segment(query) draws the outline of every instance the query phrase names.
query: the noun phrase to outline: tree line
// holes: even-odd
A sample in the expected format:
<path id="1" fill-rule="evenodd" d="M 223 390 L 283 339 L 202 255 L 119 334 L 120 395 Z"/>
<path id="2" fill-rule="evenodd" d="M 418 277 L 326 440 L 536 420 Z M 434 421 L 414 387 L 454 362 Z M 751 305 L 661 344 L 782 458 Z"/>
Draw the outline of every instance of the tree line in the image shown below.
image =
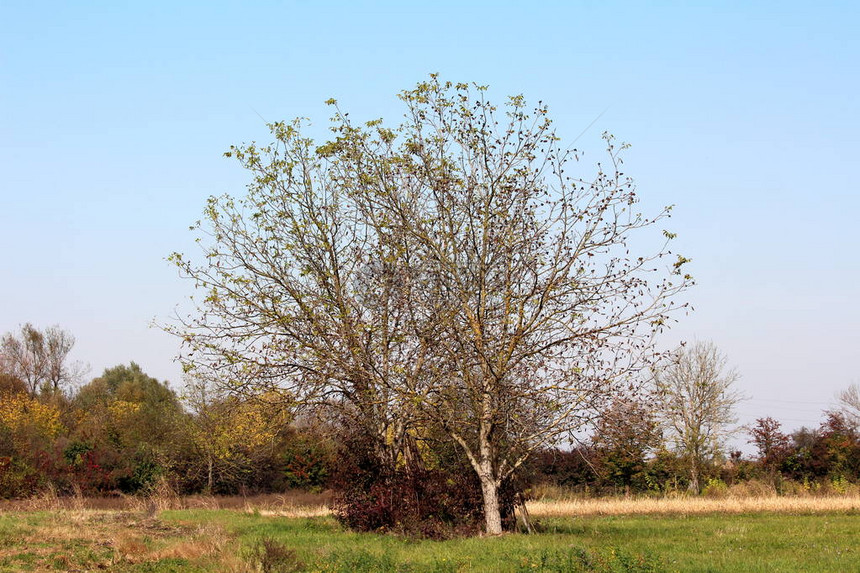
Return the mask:
<path id="1" fill-rule="evenodd" d="M 278 492 L 296 488 L 314 491 L 335 490 L 338 513 L 346 523 L 360 529 L 379 530 L 405 523 L 422 535 L 445 536 L 459 525 L 465 530 L 480 523 L 481 490 L 461 452 L 447 444 L 442 430 L 428 426 L 414 435 L 415 456 L 423 460 L 421 469 L 384 476 L 372 442 L 354 419 L 333 416 L 328 408 L 298 412 L 288 409 L 277 396 L 258 395 L 251 399 L 220 393 L 216 384 L 189 377 L 180 396 L 165 383 L 150 377 L 135 363 L 112 367 L 85 383 L 68 380 L 56 387 L 51 382 L 35 387 L 23 378 L 14 354 L 17 344 L 41 331 L 29 324 L 1 339 L 0 359 L 0 498 L 27 497 L 50 487 L 63 494 L 102 495 L 146 495 L 166 483 L 177 494 L 244 494 Z M 836 492 L 860 481 L 860 414 L 854 385 L 841 395 L 842 409 L 827 412 L 819 428 L 802 428 L 787 435 L 773 418 L 763 417 L 750 427 L 740 429 L 757 451 L 750 460 L 726 448 L 736 396 L 732 384 L 736 377 L 712 344 L 692 344 L 655 379 L 652 396 L 634 398 L 619 396 L 601 413 L 587 435 L 564 447 L 541 448 L 518 473 L 518 482 L 502 489 L 502 507 L 511 510 L 517 493 L 550 485 L 585 494 L 664 494 L 675 492 L 718 494 L 731 487 L 749 483 L 773 493 Z M 717 412 L 691 432 L 684 429 L 690 418 L 676 414 L 695 406 L 689 397 L 665 387 L 682 370 L 688 387 L 708 387 L 716 399 L 700 401 L 695 409 Z M 53 326 L 50 331 L 73 341 L 71 334 Z"/>
<path id="2" fill-rule="evenodd" d="M 40 335 L 61 333 L 65 340 L 73 341 L 71 334 L 55 326 L 42 331 L 27 323 L 16 333 L 6 333 L 0 346 L 0 498 L 25 497 L 51 487 L 64 494 L 107 495 L 150 493 L 164 479 L 180 493 L 234 494 L 245 491 L 268 492 L 298 487 L 323 487 L 332 463 L 315 458 L 334 450 L 325 446 L 328 439 L 289 415 L 281 405 L 267 403 L 264 396 L 252 401 L 209 393 L 200 385 L 188 384 L 181 397 L 166 383 L 147 375 L 136 363 L 114 366 L 86 383 L 69 378 L 56 387 L 50 378 L 41 386 L 22 376 L 22 365 L 16 352 L 21 344 Z M 68 351 L 59 364 L 66 369 Z"/>

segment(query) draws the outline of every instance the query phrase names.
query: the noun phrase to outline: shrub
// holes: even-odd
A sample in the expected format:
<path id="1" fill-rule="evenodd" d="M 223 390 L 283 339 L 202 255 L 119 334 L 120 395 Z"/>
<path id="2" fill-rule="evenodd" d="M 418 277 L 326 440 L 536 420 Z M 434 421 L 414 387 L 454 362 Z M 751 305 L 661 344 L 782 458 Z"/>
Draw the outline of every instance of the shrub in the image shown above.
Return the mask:
<path id="1" fill-rule="evenodd" d="M 40 476 L 36 470 L 25 462 L 19 459 L 8 456 L 0 456 L 0 499 L 5 498 L 9 498 L 26 497 L 36 492 L 40 481 Z"/>
<path id="2" fill-rule="evenodd" d="M 527 463 L 527 469 L 536 481 L 569 488 L 578 488 L 596 485 L 597 479 L 591 460 L 594 456 L 592 449 L 585 446 L 580 446 L 572 450 L 546 449 L 535 452 Z"/>
<path id="3" fill-rule="evenodd" d="M 729 487 L 729 495 L 733 497 L 741 498 L 770 497 L 778 494 L 778 489 L 771 483 L 756 479 L 750 479 L 745 481 L 739 482 L 734 484 Z"/>
<path id="4" fill-rule="evenodd" d="M 728 496 L 729 490 L 727 484 L 720 479 L 716 478 L 709 478 L 702 492 L 705 497 L 718 498 L 724 498 Z"/>
<path id="5" fill-rule="evenodd" d="M 328 439 L 319 433 L 308 429 L 294 429 L 283 451 L 284 481 L 289 488 L 312 489 L 318 490 L 324 488 L 328 483 L 334 463 L 334 448 Z"/>
<path id="6" fill-rule="evenodd" d="M 484 524 L 482 492 L 476 474 L 452 451 L 424 449 L 422 460 L 413 459 L 410 464 L 404 463 L 394 469 L 384 467 L 375 456 L 370 439 L 354 431 L 341 440 L 342 445 L 332 482 L 336 493 L 332 507 L 338 520 L 351 529 L 360 531 L 391 532 L 412 537 L 443 539 L 459 535 L 472 535 L 481 531 Z M 519 488 L 507 482 L 499 493 L 504 527 L 509 530 L 515 529 L 514 502 Z"/>
<path id="7" fill-rule="evenodd" d="M 460 472 L 456 474 L 440 470 L 415 470 L 411 471 L 399 471 L 385 478 L 377 479 L 364 488 L 350 488 L 339 492 L 334 503 L 335 514 L 341 523 L 354 530 L 384 532 L 389 531 L 409 536 L 440 539 L 462 534 L 474 534 L 480 531 L 483 524 L 482 499 L 480 486 L 470 472 Z M 511 503 L 509 514 L 513 514 Z"/>

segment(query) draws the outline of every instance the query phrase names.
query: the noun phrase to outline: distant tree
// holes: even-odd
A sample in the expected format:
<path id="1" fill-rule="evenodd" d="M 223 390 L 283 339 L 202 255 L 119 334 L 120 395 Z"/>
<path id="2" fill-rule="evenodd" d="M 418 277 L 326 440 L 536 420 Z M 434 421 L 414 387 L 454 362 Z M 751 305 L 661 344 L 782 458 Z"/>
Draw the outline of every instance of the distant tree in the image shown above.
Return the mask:
<path id="1" fill-rule="evenodd" d="M 856 479 L 860 478 L 860 433 L 855 425 L 841 411 L 826 412 L 826 418 L 817 429 L 801 428 L 792 433 L 792 448 L 783 465 L 785 471 L 792 479 L 812 481 L 828 477 L 835 478 Z"/>
<path id="2" fill-rule="evenodd" d="M 62 388 L 76 382 L 84 373 L 84 367 L 79 363 L 70 363 L 68 357 L 75 343 L 75 337 L 69 332 L 56 326 L 46 328 L 44 332 L 45 362 L 46 385 L 52 393 L 58 393 Z"/>
<path id="3" fill-rule="evenodd" d="M 527 464 L 532 479 L 537 483 L 547 483 L 568 488 L 581 488 L 594 485 L 598 480 L 594 462 L 595 454 L 590 444 L 578 444 L 571 449 L 549 448 L 536 451 Z"/>
<path id="4" fill-rule="evenodd" d="M 647 456 L 661 444 L 662 436 L 657 418 L 652 408 L 637 400 L 626 397 L 619 397 L 613 401 L 610 407 L 602 413 L 596 425 L 592 442 L 595 453 L 595 462 L 606 480 L 615 485 L 628 487 L 641 487 L 645 485 L 645 474 L 647 470 Z"/>
<path id="5" fill-rule="evenodd" d="M 756 446 L 760 463 L 766 468 L 776 471 L 790 452 L 791 439 L 780 431 L 781 425 L 777 420 L 769 417 L 757 419 L 755 425 L 747 431 L 752 436 L 748 442 Z"/>
<path id="6" fill-rule="evenodd" d="M 832 478 L 857 479 L 860 475 L 860 432 L 854 422 L 841 412 L 827 412 L 826 420 L 819 429 L 819 437 L 823 443 L 819 449 L 819 455 L 826 460 L 828 475 Z"/>
<path id="7" fill-rule="evenodd" d="M 287 431 L 290 416 L 282 401 L 276 397 L 263 395 L 245 399 L 220 392 L 218 386 L 202 378 L 190 376 L 186 378 L 184 400 L 193 414 L 185 419 L 185 431 L 189 437 L 196 462 L 187 463 L 186 472 L 202 475 L 206 494 L 238 489 L 257 465 L 275 453 L 280 434 Z"/>
<path id="8" fill-rule="evenodd" d="M 0 395 L 8 395 L 20 393 L 27 393 L 28 390 L 26 384 L 21 379 L 16 376 L 0 371 Z"/>
<path id="9" fill-rule="evenodd" d="M 44 335 L 30 324 L 28 323 L 21 327 L 20 334 L 7 333 L 2 340 L 2 347 L 3 361 L 8 373 L 24 381 L 31 396 L 35 396 L 41 384 L 46 378 L 46 367 L 44 341 Z"/>
<path id="10" fill-rule="evenodd" d="M 106 369 L 103 374 L 79 389 L 71 404 L 79 414 L 73 438 L 93 451 L 110 459 L 115 466 L 111 469 L 122 490 L 133 491 L 148 487 L 169 468 L 173 450 L 184 412 L 176 394 L 167 384 L 145 374 L 135 362 Z"/>
<path id="11" fill-rule="evenodd" d="M 693 491 L 700 492 L 700 477 L 703 467 L 720 452 L 724 441 L 734 431 L 730 426 L 736 422 L 734 407 L 743 397 L 733 387 L 739 376 L 735 370 L 727 368 L 727 361 L 712 342 L 695 342 L 691 346 L 679 348 L 675 358 L 670 364 L 656 370 L 654 379 L 660 400 L 660 415 L 676 450 L 686 458 L 690 475 L 689 489 Z"/>
<path id="12" fill-rule="evenodd" d="M 332 481 L 339 447 L 344 447 L 337 438 L 344 433 L 342 429 L 335 427 L 336 421 L 327 419 L 324 411 L 314 410 L 294 420 L 285 436 L 282 460 L 285 469 L 286 485 L 293 488 L 310 489 L 326 488 Z"/>
<path id="13" fill-rule="evenodd" d="M 6 370 L 6 374 L 16 377 L 24 382 L 30 395 L 34 396 L 40 391 L 48 393 L 57 393 L 65 386 L 75 381 L 82 372 L 80 365 L 70 363 L 68 357 L 75 343 L 74 335 L 56 326 L 49 327 L 42 331 L 28 323 L 22 326 L 19 334 L 9 333 L 4 335 L 0 344 L 0 352 L 3 358 L 2 362 Z"/>
<path id="14" fill-rule="evenodd" d="M 29 396 L 27 392 L 0 393 L 0 498 L 25 496 L 35 493 L 37 487 L 47 481 L 44 470 L 48 470 L 50 453 L 55 439 L 65 431 L 61 419 L 61 413 L 54 405 L 45 403 L 36 398 Z"/>
<path id="15" fill-rule="evenodd" d="M 42 403 L 36 399 L 23 394 L 16 394 L 11 396 L 3 396 L 0 400 L 0 423 L 10 431 L 12 436 L 14 449 L 19 455 L 32 454 L 40 450 L 49 450 L 51 440 L 57 436 L 63 429 L 59 410 L 52 405 Z"/>
<path id="16" fill-rule="evenodd" d="M 855 426 L 860 426 L 860 385 L 853 383 L 846 389 L 840 391 L 837 395 L 840 405 L 841 411 L 847 419 L 851 421 Z"/>
<path id="17" fill-rule="evenodd" d="M 144 373 L 138 364 L 132 362 L 128 365 L 119 365 L 105 370 L 103 374 L 81 388 L 74 399 L 74 406 L 88 416 L 105 415 L 106 419 L 93 419 L 102 429 L 112 431 L 123 446 L 141 443 L 166 443 L 171 439 L 172 423 L 183 411 L 177 395 L 168 385 Z"/>
<path id="18" fill-rule="evenodd" d="M 631 238 L 668 216 L 668 209 L 648 218 L 634 211 L 638 198 L 632 181 L 620 171 L 622 149 L 607 135 L 607 165 L 583 180 L 570 174 L 579 152 L 561 146 L 542 103 L 530 112 L 521 96 L 511 97 L 503 113 L 486 99 L 484 87 L 441 82 L 435 77 L 401 94 L 407 118 L 399 127 L 385 128 L 379 120 L 358 126 L 337 110 L 332 124 L 333 140 L 319 146 L 300 134 L 301 123 L 270 125 L 277 142 L 264 148 L 251 144 L 230 151 L 254 176 L 245 199 L 211 198 L 200 229 L 206 262 L 200 266 L 175 253 L 171 259 L 205 292 L 198 313 L 173 330 L 186 342 L 187 364 L 212 371 L 235 387 L 275 387 L 298 402 L 344 403 L 364 426 L 386 467 L 396 469 L 416 424 L 442 428 L 467 459 L 481 484 L 487 533 L 501 533 L 499 490 L 531 453 L 585 426 L 612 396 L 654 358 L 653 337 L 681 305 L 673 299 L 691 280 L 680 269 L 687 259 L 670 253 L 664 243 L 652 251 L 637 251 Z"/>

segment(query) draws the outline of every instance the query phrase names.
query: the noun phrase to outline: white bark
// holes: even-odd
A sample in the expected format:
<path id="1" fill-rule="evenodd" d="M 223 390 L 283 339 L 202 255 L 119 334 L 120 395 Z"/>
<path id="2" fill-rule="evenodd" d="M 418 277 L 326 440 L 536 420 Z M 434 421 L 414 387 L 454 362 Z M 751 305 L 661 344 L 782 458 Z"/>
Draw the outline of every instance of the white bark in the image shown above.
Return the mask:
<path id="1" fill-rule="evenodd" d="M 479 474 L 482 489 L 485 520 L 485 528 L 487 535 L 498 535 L 502 534 L 502 525 L 499 498 L 499 485 L 491 474 L 491 468 L 487 468 Z"/>

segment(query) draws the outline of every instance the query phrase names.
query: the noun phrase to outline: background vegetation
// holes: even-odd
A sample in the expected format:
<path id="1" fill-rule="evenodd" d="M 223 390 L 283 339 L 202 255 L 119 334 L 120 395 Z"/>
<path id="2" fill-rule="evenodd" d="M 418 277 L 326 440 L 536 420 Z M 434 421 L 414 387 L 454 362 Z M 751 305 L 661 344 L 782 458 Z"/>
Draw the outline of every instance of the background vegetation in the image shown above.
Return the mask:
<path id="1" fill-rule="evenodd" d="M 9 370 L 0 375 L 0 498 L 22 498 L 50 489 L 62 494 L 105 495 L 146 495 L 165 485 L 178 494 L 208 493 L 228 495 L 277 492 L 293 489 L 316 491 L 334 489 L 362 499 L 370 515 L 386 504 L 373 491 L 377 469 L 362 434 L 343 420 L 328 418 L 319 412 L 289 413 L 281 403 L 264 399 L 244 400 L 230 396 L 206 395 L 206 388 L 189 386 L 183 398 L 166 384 L 150 377 L 135 363 L 110 368 L 88 382 L 33 391 Z M 662 427 L 659 404 L 622 400 L 614 403 L 580 441 L 565 449 L 542 449 L 530 460 L 516 489 L 532 491 L 532 495 L 566 495 L 643 494 L 663 496 L 690 490 L 689 454 Z M 860 482 L 860 431 L 849 404 L 844 411 L 826 411 L 821 426 L 783 433 L 778 422 L 763 416 L 754 427 L 741 429 L 757 452 L 751 459 L 725 449 L 724 441 L 711 450 L 700 469 L 701 493 L 716 498 L 733 491 L 754 494 L 819 494 L 855 492 Z M 422 483 L 427 504 L 417 512 L 436 512 L 468 503 L 468 492 L 478 495 L 462 468 L 466 462 L 455 448 L 440 448 L 429 432 L 419 447 L 434 448 L 433 464 L 423 468 L 420 480 L 400 475 L 401 485 Z M 447 495 L 454 489 L 461 498 Z"/>

